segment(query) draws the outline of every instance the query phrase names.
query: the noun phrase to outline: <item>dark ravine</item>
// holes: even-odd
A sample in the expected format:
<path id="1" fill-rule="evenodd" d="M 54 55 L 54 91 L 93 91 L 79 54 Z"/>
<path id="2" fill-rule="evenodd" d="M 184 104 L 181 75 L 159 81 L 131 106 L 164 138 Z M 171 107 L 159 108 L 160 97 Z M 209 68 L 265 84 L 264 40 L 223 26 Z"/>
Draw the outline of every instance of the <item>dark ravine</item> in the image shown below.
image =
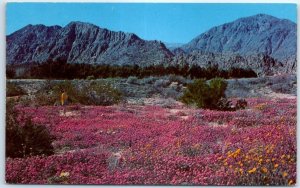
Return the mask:
<path id="1" fill-rule="evenodd" d="M 195 38 L 190 42 L 177 48 L 173 45 L 167 44 L 170 49 L 167 48 L 165 44 L 159 41 L 147 41 L 140 38 L 136 35 L 132 33 L 116 32 L 101 28 L 92 24 L 80 22 L 72 22 L 64 27 L 59 26 L 29 25 L 7 36 L 7 47 L 6 49 L 8 65 L 29 65 L 35 63 L 43 63 L 49 61 L 63 61 L 69 63 L 103 64 L 116 65 L 137 65 L 141 67 L 162 64 L 166 66 L 173 64 L 187 64 L 191 65 L 196 64 L 204 67 L 217 66 L 221 69 L 228 69 L 232 67 L 247 68 L 254 70 L 260 76 L 273 75 L 285 73 L 295 73 L 297 61 L 296 54 L 297 49 L 296 40 L 296 24 L 290 21 L 277 18 L 262 14 L 239 19 L 213 28 Z"/>

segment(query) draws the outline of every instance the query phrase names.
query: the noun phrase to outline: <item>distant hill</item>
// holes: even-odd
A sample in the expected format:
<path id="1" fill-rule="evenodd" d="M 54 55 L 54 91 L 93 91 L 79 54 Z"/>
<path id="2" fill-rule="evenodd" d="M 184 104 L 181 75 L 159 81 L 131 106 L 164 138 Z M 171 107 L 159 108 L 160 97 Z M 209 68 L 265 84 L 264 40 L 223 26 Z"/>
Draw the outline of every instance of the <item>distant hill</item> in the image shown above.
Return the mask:
<path id="1" fill-rule="evenodd" d="M 173 55 L 165 46 L 162 42 L 156 41 L 147 41 L 143 40 L 133 33 L 115 32 L 105 29 L 103 29 L 91 24 L 79 22 L 70 22 L 66 27 L 54 26 L 49 27 L 42 25 L 29 25 L 7 36 L 7 64 L 27 64 L 35 62 L 42 63 L 51 60 L 56 60 L 65 61 L 69 63 L 107 64 L 122 65 L 138 65 L 143 66 L 155 64 L 161 64 L 173 56 Z"/>

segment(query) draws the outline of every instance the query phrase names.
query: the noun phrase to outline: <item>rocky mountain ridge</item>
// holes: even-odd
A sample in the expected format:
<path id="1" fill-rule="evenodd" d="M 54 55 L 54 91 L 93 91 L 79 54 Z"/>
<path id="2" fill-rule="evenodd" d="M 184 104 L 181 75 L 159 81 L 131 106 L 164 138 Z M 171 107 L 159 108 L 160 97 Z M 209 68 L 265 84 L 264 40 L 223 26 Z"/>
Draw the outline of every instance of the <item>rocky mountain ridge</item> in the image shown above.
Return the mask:
<path id="1" fill-rule="evenodd" d="M 135 65 L 133 64 L 144 65 L 161 64 L 173 56 L 173 55 L 165 46 L 162 42 L 156 41 L 147 41 L 143 40 L 136 35 L 132 33 L 116 32 L 100 28 L 92 24 L 80 22 L 70 22 L 66 27 L 55 26 L 47 27 L 43 25 L 29 25 L 14 33 L 8 36 L 7 37 L 7 64 L 19 64 L 42 63 L 51 60 L 67 61 L 69 63 L 109 64 L 112 65 Z"/>
<path id="2" fill-rule="evenodd" d="M 159 41 L 147 41 L 142 39 L 133 33 L 117 32 L 104 29 L 92 24 L 80 22 L 72 22 L 64 27 L 59 26 L 29 25 L 7 36 L 7 65 L 29 65 L 32 63 L 43 63 L 49 61 L 60 61 L 71 63 L 104 64 L 125 66 L 123 65 L 136 65 L 143 67 L 162 64 L 166 66 L 180 64 L 198 65 L 202 67 L 216 66 L 220 69 L 228 69 L 232 67 L 251 69 L 255 71 L 259 76 L 272 75 L 284 73 L 295 73 L 297 64 L 296 51 L 297 47 L 296 40 L 296 24 L 290 21 L 277 18 L 262 14 L 239 19 L 235 21 L 214 27 L 206 32 L 201 34 L 190 42 L 177 48 L 169 44 L 166 45 Z"/>

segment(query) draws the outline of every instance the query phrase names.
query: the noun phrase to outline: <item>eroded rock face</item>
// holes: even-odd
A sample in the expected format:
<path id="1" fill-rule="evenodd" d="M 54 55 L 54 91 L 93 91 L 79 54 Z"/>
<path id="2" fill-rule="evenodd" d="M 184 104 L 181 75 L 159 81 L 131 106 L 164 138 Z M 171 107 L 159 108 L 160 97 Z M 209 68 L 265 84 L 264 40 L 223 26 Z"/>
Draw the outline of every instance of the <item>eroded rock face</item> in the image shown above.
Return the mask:
<path id="1" fill-rule="evenodd" d="M 181 64 L 186 63 L 190 65 L 198 65 L 204 68 L 207 68 L 213 66 L 217 66 L 221 70 L 228 70 L 233 67 L 238 68 L 247 69 L 251 69 L 259 76 L 267 76 L 280 74 L 287 73 L 296 73 L 296 58 L 295 56 L 283 61 L 277 60 L 268 55 L 262 54 L 245 55 L 243 56 L 237 54 L 231 53 L 216 53 L 204 52 L 196 50 L 189 53 L 184 53 L 176 54 L 173 60 L 173 64 Z"/>
<path id="2" fill-rule="evenodd" d="M 126 65 L 132 65 L 136 64 L 141 66 L 157 64 L 161 64 L 171 58 L 174 55 L 166 48 L 164 44 L 158 41 L 146 41 L 131 33 L 115 32 L 100 28 L 91 24 L 79 22 L 72 22 L 65 27 L 55 26 L 48 27 L 43 25 L 29 25 L 7 37 L 7 64 L 20 64 L 37 62 L 42 63 L 51 60 L 59 60 L 66 61 L 69 63 L 80 63 Z"/>

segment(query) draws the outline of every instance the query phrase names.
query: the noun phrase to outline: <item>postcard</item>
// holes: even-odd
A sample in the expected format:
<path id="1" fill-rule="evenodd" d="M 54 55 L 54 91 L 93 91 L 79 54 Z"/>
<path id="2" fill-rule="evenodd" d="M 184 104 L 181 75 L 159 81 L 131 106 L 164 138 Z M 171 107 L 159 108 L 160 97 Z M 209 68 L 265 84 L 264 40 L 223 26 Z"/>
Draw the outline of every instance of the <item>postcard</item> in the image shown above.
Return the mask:
<path id="1" fill-rule="evenodd" d="M 7 184 L 148 185 L 175 185 L 286 186 L 296 184 L 296 119 L 297 109 L 296 100 L 297 76 L 297 5 L 280 3 L 241 3 L 144 3 L 66 2 L 62 3 L 44 2 L 7 2 L 6 7 L 6 121 L 5 180 Z"/>

